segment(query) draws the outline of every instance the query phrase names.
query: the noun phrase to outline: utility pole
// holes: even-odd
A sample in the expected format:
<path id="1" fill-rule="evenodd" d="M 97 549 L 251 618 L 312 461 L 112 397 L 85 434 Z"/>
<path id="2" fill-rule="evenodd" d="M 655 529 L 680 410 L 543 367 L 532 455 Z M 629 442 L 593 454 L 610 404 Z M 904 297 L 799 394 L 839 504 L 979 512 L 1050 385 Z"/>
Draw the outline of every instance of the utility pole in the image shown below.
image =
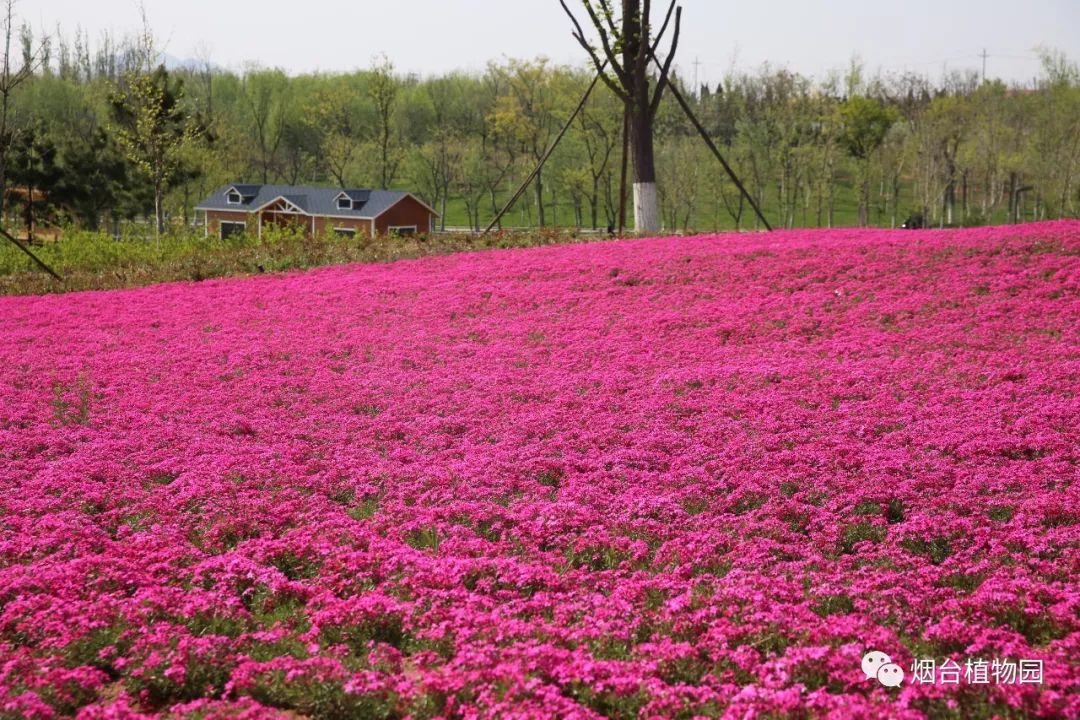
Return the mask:
<path id="1" fill-rule="evenodd" d="M 985 48 L 984 48 L 980 56 L 982 60 L 982 83 L 985 84 L 986 82 L 986 70 L 988 54 Z"/>
<path id="2" fill-rule="evenodd" d="M 699 58 L 696 56 L 693 63 L 694 67 L 694 83 L 693 90 L 695 98 L 700 99 L 699 69 L 700 64 Z"/>

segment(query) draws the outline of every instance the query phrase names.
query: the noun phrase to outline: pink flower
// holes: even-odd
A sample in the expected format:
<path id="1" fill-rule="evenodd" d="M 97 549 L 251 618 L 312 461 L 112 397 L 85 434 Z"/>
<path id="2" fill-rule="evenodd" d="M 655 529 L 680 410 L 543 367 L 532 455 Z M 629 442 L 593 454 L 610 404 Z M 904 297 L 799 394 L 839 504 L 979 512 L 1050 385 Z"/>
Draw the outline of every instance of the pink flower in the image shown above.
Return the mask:
<path id="1" fill-rule="evenodd" d="M 0 715 L 41 718 L 273 718 L 311 715 L 328 706 L 363 717 L 422 713 L 470 718 L 592 718 L 611 710 L 639 716 L 918 718 L 940 706 L 962 715 L 1004 705 L 1027 717 L 1080 717 L 1074 689 L 1080 598 L 1074 580 L 1078 541 L 1075 427 L 1080 426 L 1080 222 L 949 231 L 810 230 L 558 246 L 121 291 L 0 300 Z M 909 669 L 917 657 L 1042 661 L 1043 683 L 955 688 L 907 683 L 894 692 L 864 677 L 859 658 L 872 647 Z"/>

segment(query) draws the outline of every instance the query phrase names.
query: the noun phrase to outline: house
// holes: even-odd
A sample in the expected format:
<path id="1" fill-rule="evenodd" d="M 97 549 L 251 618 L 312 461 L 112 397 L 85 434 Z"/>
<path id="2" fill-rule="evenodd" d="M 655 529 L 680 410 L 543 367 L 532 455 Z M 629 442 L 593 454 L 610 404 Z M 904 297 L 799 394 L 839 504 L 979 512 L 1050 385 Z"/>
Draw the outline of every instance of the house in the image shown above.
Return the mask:
<path id="1" fill-rule="evenodd" d="M 432 232 L 437 212 L 410 193 L 399 191 L 276 185 L 230 184 L 218 189 L 194 209 L 204 213 L 204 227 L 207 235 L 214 234 L 222 238 L 254 228 L 261 238 L 264 227 L 292 225 L 302 228 L 308 237 L 331 232 L 349 236 L 360 234 L 372 237 L 394 233 L 405 235 Z"/>

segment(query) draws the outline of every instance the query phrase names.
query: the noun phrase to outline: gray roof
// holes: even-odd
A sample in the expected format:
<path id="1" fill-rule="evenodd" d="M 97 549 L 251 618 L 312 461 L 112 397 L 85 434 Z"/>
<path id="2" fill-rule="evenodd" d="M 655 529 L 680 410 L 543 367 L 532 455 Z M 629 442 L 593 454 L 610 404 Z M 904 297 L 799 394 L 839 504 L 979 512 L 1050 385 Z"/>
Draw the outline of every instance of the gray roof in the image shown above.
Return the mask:
<path id="1" fill-rule="evenodd" d="M 241 184 L 230 186 L 234 188 L 245 197 L 253 197 L 257 194 L 260 187 L 259 185 Z"/>
<path id="2" fill-rule="evenodd" d="M 376 217 L 406 197 L 411 196 L 409 192 L 400 191 L 345 188 L 274 185 L 230 184 L 219 188 L 195 208 L 202 210 L 220 210 L 252 212 L 281 196 L 310 215 L 368 218 Z M 336 200 L 343 192 L 354 201 L 352 210 L 338 209 Z M 226 194 L 234 188 L 243 196 L 240 204 L 228 204 Z"/>

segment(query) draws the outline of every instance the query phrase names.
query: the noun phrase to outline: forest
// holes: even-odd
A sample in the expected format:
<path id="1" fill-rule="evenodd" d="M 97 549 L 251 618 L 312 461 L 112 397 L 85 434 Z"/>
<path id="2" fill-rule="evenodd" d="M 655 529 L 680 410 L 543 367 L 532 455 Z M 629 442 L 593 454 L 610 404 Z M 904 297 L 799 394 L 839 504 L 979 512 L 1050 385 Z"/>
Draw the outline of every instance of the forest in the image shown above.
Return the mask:
<path id="1" fill-rule="evenodd" d="M 29 239 L 68 227 L 112 232 L 176 230 L 199 222 L 191 208 L 214 189 L 228 182 L 305 184 L 408 189 L 440 211 L 439 229 L 481 229 L 532 171 L 593 79 L 587 66 L 566 67 L 541 58 L 492 61 L 484 71 L 421 76 L 397 72 L 392 58 L 379 55 L 354 72 L 294 75 L 268 67 L 220 68 L 209 58 L 164 65 L 150 29 L 126 38 L 57 30 L 46 37 L 13 19 L 9 7 L 5 28 L 9 41 L 0 76 L 0 184 L 4 224 Z M 730 71 L 720 83 L 693 87 L 682 75 L 672 79 L 775 227 L 885 226 L 961 226 L 1073 217 L 1080 211 L 1080 68 L 1061 52 L 1042 49 L 1040 75 L 1023 86 L 960 71 L 937 78 L 911 73 L 867 72 L 859 61 L 816 79 L 775 66 Z M 608 229 L 617 226 L 624 122 L 620 102 L 601 82 L 528 192 L 503 219 L 504 226 Z M 665 231 L 684 232 L 757 228 L 757 219 L 669 93 L 655 119 L 658 183 Z"/>

